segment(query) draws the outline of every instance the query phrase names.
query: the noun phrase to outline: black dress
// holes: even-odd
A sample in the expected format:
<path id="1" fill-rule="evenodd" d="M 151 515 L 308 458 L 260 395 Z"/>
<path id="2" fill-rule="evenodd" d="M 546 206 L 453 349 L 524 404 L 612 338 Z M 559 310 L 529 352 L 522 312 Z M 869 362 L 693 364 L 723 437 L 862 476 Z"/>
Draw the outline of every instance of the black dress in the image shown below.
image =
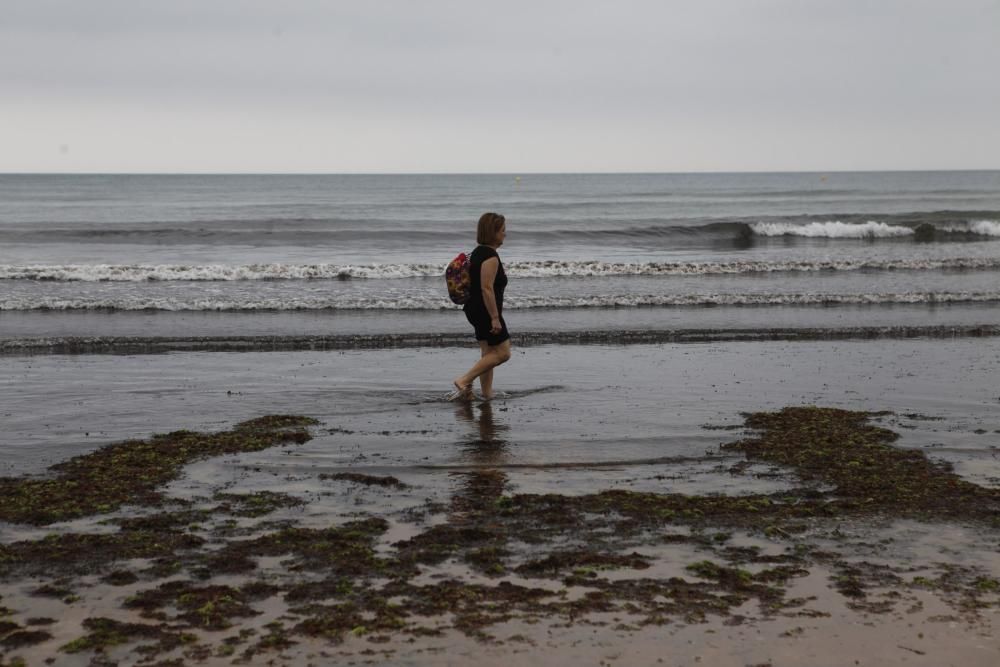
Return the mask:
<path id="1" fill-rule="evenodd" d="M 470 259 L 471 299 L 464 305 L 463 309 L 469 322 L 474 326 L 476 341 L 485 341 L 491 346 L 498 345 L 510 338 L 503 316 L 503 294 L 508 282 L 503 266 L 498 254 L 494 249 L 484 245 L 479 245 L 471 254 Z M 491 324 L 491 318 L 484 301 L 481 289 L 481 272 L 483 262 L 496 256 L 499 264 L 493 285 L 493 291 L 501 326 L 501 332 L 494 334 L 490 332 Z"/>

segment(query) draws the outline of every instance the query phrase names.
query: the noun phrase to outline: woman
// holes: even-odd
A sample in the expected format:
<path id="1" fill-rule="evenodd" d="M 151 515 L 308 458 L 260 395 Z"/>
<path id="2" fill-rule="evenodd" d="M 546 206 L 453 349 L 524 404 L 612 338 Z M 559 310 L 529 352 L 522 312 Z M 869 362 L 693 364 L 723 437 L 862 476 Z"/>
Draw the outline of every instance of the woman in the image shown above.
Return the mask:
<path id="1" fill-rule="evenodd" d="M 502 316 L 504 290 L 508 281 L 496 250 L 504 243 L 506 233 L 504 216 L 494 213 L 484 213 L 479 220 L 477 230 L 477 247 L 470 256 L 471 298 L 463 307 L 467 318 L 474 328 L 476 338 L 481 348 L 481 357 L 469 371 L 453 381 L 455 388 L 449 399 L 472 399 L 472 383 L 479 378 L 484 401 L 493 398 L 493 368 L 509 360 L 511 353 L 510 337 Z"/>

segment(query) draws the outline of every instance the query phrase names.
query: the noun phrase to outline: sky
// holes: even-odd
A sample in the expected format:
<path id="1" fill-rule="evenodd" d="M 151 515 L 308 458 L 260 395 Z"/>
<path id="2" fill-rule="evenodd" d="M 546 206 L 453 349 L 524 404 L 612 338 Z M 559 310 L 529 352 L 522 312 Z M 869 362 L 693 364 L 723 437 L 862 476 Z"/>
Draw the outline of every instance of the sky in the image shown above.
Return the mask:
<path id="1" fill-rule="evenodd" d="M 0 172 L 515 173 L 566 172 L 817 171 L 903 169 L 1000 169 L 1000 0 L 620 0 L 606 1 L 282 0 L 0 0 Z"/>

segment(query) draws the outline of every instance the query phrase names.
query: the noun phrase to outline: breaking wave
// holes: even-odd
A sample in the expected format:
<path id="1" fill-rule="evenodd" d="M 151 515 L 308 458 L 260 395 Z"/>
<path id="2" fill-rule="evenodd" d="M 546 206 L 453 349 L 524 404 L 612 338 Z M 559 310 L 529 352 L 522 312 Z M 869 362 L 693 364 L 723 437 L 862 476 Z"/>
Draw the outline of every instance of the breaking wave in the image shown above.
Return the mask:
<path id="1" fill-rule="evenodd" d="M 119 311 L 151 310 L 162 311 L 276 311 L 305 310 L 444 310 L 457 308 L 445 298 L 427 295 L 407 295 L 370 298 L 313 296 L 297 298 L 185 298 L 133 296 L 111 297 L 81 297 L 65 298 L 46 296 L 0 298 L 0 311 L 49 310 L 86 310 Z M 515 297 L 505 300 L 505 309 L 557 308 L 561 309 L 600 308 L 730 306 L 824 306 L 847 305 L 935 304 L 1000 302 L 1000 292 L 909 292 L 901 293 L 839 294 L 809 293 L 761 294 L 615 294 L 574 297 L 554 296 L 535 296 Z"/>
<path id="2" fill-rule="evenodd" d="M 444 276 L 445 264 L 416 263 L 352 265 L 332 264 L 289 264 L 273 263 L 241 265 L 0 265 L 0 280 L 72 282 L 232 281 L 263 281 L 434 278 Z M 915 258 L 868 260 L 863 259 L 706 262 L 663 262 L 623 263 L 596 261 L 539 261 L 505 263 L 507 274 L 517 278 L 718 275 L 799 272 L 846 271 L 1000 270 L 1000 257 L 923 259 Z"/>
<path id="3" fill-rule="evenodd" d="M 915 234 L 915 230 L 907 227 L 872 221 L 861 223 L 845 223 L 838 221 L 799 224 L 778 222 L 770 223 L 753 223 L 749 225 L 755 234 L 768 237 L 779 236 L 796 236 L 814 238 L 886 238 L 908 236 Z"/>
<path id="4" fill-rule="evenodd" d="M 802 223 L 784 222 L 758 222 L 749 224 L 753 234 L 766 237 L 787 236 L 814 238 L 874 239 L 903 237 L 917 235 L 920 231 L 920 227 L 875 221 L 855 222 L 843 222 L 837 220 L 831 221 Z M 953 223 L 937 227 L 927 224 L 927 234 L 941 233 L 949 235 L 1000 237 L 1000 221 L 984 219 Z"/>
<path id="5" fill-rule="evenodd" d="M 951 233 L 962 233 L 983 236 L 1000 237 L 1000 221 L 994 220 L 987 220 L 971 220 L 966 225 L 958 226 L 949 226 L 944 228 L 944 231 Z"/>

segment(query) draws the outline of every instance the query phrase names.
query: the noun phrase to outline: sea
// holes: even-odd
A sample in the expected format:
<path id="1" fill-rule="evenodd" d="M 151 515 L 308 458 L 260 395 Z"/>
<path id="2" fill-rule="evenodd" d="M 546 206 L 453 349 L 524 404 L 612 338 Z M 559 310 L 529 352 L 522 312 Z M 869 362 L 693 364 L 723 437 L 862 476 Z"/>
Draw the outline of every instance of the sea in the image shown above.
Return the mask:
<path id="1" fill-rule="evenodd" d="M 468 324 L 447 297 L 443 273 L 448 260 L 475 247 L 475 222 L 485 210 L 505 214 L 509 236 L 500 253 L 510 280 L 504 312 L 513 335 L 583 331 L 700 330 L 995 325 L 1000 297 L 1000 171 L 824 173 L 368 175 L 0 175 L 0 339 L 91 337 L 193 337 L 465 333 Z"/>

